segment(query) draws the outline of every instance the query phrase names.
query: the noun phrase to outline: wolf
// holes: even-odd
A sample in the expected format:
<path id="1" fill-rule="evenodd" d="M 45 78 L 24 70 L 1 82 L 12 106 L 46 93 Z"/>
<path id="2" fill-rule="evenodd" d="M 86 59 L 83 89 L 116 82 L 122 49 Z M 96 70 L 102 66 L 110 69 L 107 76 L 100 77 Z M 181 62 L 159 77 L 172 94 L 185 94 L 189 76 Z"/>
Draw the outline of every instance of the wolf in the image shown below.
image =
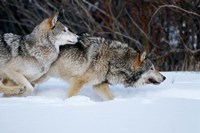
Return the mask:
<path id="1" fill-rule="evenodd" d="M 65 81 L 69 82 L 70 86 L 68 90 L 67 97 L 76 96 L 84 85 L 92 85 L 97 94 L 105 100 L 110 100 L 114 98 L 114 97 L 109 88 L 109 85 L 122 84 L 126 87 L 135 87 L 146 84 L 159 84 L 167 78 L 160 73 L 160 72 L 156 70 L 153 64 L 149 58 L 147 58 L 145 51 L 139 52 L 136 51 L 125 43 L 122 43 L 118 41 L 109 40 L 101 37 L 92 37 L 87 35 L 83 35 L 83 36 L 79 38 L 79 42 L 74 45 L 66 45 L 60 47 L 60 53 L 58 58 L 52 65 L 48 72 L 39 79 L 32 83 L 40 83 L 46 80 L 51 77 L 59 78 Z"/>
<path id="2" fill-rule="evenodd" d="M 57 58 L 59 54 L 59 46 L 67 44 L 73 44 L 77 43 L 78 39 L 77 35 L 69 31 L 67 27 L 57 20 L 59 12 L 44 20 L 38 25 L 35 27 L 31 33 L 23 36 L 10 33 L 1 34 L 0 37 L 0 79 L 2 79 L 2 82 L 0 82 L 0 92 L 11 94 L 16 94 L 24 96 L 30 95 L 34 89 L 31 82 L 38 79 L 48 71 L 51 65 Z M 14 85 L 15 86 L 11 86 L 13 81 Z M 11 85 L 7 84 L 11 83 Z"/>

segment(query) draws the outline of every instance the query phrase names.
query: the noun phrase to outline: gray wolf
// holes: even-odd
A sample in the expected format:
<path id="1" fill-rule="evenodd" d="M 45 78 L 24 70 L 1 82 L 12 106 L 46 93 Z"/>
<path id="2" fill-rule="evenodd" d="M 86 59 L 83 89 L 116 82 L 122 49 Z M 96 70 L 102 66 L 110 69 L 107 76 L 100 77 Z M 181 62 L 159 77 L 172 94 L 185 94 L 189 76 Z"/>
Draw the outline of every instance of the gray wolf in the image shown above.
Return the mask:
<path id="1" fill-rule="evenodd" d="M 126 86 L 126 87 L 131 86 L 135 87 L 146 84 L 159 84 L 165 80 L 165 77 L 155 69 L 150 59 L 146 57 L 146 52 L 137 52 L 132 48 L 128 46 L 128 44 L 117 41 L 106 40 L 106 39 L 99 37 L 82 36 L 79 41 L 79 42 L 74 45 L 69 45 L 61 46 L 61 50 L 58 58 L 52 65 L 49 71 L 39 79 L 33 82 L 38 83 L 42 82 L 50 77 L 56 77 L 62 79 L 70 84 L 69 90 L 66 97 L 76 96 L 84 85 L 92 85 L 94 90 L 105 100 L 113 99 L 113 95 L 109 89 L 109 85 L 116 84 L 122 84 Z"/>
<path id="2" fill-rule="evenodd" d="M 77 35 L 69 31 L 67 27 L 57 20 L 58 16 L 58 12 L 55 15 L 46 19 L 36 26 L 30 34 L 22 36 L 11 33 L 0 34 L 0 78 L 2 81 L 0 84 L 0 92 L 7 94 L 16 94 L 24 96 L 31 94 L 34 88 L 30 82 L 37 80 L 49 70 L 50 66 L 57 58 L 59 54 L 59 46 L 67 44 L 74 44 L 78 41 L 77 39 Z M 14 82 L 14 87 L 13 85 L 11 82 Z"/>

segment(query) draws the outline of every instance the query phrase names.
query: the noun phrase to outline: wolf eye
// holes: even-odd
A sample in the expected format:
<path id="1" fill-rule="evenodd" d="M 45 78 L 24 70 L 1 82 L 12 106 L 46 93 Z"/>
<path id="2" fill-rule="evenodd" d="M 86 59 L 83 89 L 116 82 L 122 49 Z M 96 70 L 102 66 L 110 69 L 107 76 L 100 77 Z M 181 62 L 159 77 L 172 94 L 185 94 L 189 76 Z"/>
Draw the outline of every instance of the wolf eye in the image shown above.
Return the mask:
<path id="1" fill-rule="evenodd" d="M 63 32 L 66 32 L 66 29 L 64 29 Z"/>
<path id="2" fill-rule="evenodd" d="M 154 70 L 152 66 L 150 69 L 150 70 Z"/>

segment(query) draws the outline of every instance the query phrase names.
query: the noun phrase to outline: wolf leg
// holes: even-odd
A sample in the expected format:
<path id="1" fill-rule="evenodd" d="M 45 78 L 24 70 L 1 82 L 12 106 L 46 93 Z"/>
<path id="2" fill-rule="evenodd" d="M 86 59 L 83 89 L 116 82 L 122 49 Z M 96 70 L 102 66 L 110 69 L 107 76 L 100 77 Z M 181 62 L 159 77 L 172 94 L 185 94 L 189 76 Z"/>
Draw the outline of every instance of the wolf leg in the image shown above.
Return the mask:
<path id="1" fill-rule="evenodd" d="M 98 95 L 105 100 L 112 100 L 114 96 L 113 95 L 111 92 L 107 83 L 100 83 L 102 84 L 94 85 L 93 88 Z"/>
<path id="2" fill-rule="evenodd" d="M 21 74 L 15 71 L 11 71 L 11 72 L 6 73 L 7 76 L 18 85 L 23 86 L 22 88 L 26 89 L 24 93 L 23 91 L 23 93 L 18 95 L 17 93 L 17 96 L 26 96 L 30 95 L 33 91 L 34 89 L 29 81 Z"/>
<path id="3" fill-rule="evenodd" d="M 30 82 L 35 85 L 36 84 L 40 84 L 48 80 L 49 78 L 50 77 L 46 74 L 43 75 L 38 79 L 34 81 Z"/>
<path id="4" fill-rule="evenodd" d="M 85 83 L 85 81 L 83 79 L 79 78 L 73 78 L 70 83 L 70 85 L 68 93 L 66 97 L 67 99 L 67 97 L 71 97 L 77 95 L 78 94 Z"/>
<path id="5" fill-rule="evenodd" d="M 0 82 L 0 92 L 4 93 L 5 96 L 11 96 L 15 94 L 17 94 L 22 90 L 20 89 L 24 87 L 22 86 L 15 85 L 13 86 L 8 86 L 4 85 L 4 83 Z M 9 82 L 13 82 L 11 80 L 7 80 L 6 82 L 11 83 Z M 4 82 L 6 80 L 2 81 Z"/>

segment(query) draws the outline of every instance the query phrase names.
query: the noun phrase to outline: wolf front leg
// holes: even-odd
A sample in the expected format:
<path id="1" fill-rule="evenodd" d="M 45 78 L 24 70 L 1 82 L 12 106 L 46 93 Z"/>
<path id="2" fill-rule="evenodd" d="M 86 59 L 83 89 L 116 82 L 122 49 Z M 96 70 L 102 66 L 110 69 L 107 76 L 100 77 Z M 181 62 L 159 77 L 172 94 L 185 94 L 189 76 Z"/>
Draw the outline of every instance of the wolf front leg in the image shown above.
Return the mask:
<path id="1" fill-rule="evenodd" d="M 67 94 L 66 98 L 74 96 L 78 94 L 83 86 L 86 82 L 86 81 L 81 78 L 77 77 L 73 77 L 70 81 L 70 85 L 69 90 Z"/>
<path id="2" fill-rule="evenodd" d="M 25 88 L 25 92 L 23 89 L 21 94 L 20 93 L 15 96 L 26 96 L 30 95 L 33 91 L 34 89 L 30 82 L 24 77 L 25 76 L 20 73 L 15 71 L 9 71 L 11 72 L 7 72 L 6 75 L 14 82 L 18 85 L 20 86 L 24 86 L 23 87 L 24 90 Z"/>
<path id="3" fill-rule="evenodd" d="M 49 74 L 45 74 L 43 75 L 38 79 L 31 82 L 33 84 L 31 85 L 40 84 L 46 81 L 50 78 L 48 75 Z"/>
<path id="4" fill-rule="evenodd" d="M 108 84 L 106 83 L 100 83 L 102 84 L 94 85 L 93 88 L 98 95 L 105 100 L 112 100 L 114 97 L 109 88 Z"/>
<path id="5" fill-rule="evenodd" d="M 0 93 L 3 93 L 5 97 L 6 96 L 12 96 L 16 94 L 20 93 L 22 87 L 23 89 L 23 86 L 21 86 L 14 84 L 11 80 L 5 79 L 3 79 L 0 83 Z M 10 84 L 11 83 L 13 84 Z"/>

